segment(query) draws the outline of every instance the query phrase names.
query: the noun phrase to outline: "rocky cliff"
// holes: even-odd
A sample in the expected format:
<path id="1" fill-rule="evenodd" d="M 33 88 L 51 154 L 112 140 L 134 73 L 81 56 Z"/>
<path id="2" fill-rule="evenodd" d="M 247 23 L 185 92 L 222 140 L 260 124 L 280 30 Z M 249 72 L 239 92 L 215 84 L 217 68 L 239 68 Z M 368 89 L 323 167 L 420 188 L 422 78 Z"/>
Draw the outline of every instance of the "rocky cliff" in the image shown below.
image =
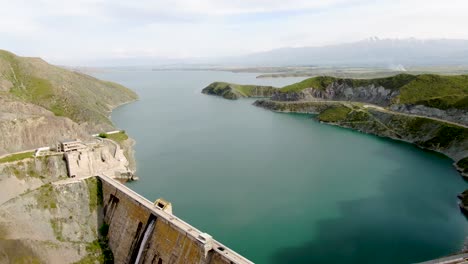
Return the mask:
<path id="1" fill-rule="evenodd" d="M 220 96 L 226 99 L 233 99 L 233 100 L 246 97 L 270 97 L 277 89 L 271 86 L 242 85 L 236 84 L 227 83 L 219 82 L 214 82 L 203 89 L 201 93 L 212 95 Z"/>
<path id="2" fill-rule="evenodd" d="M 394 104 L 390 106 L 391 110 L 398 112 L 406 113 L 408 114 L 424 116 L 433 117 L 441 119 L 450 121 L 461 124 L 468 125 L 468 109 L 459 109 L 453 108 L 445 109 L 441 109 L 434 107 L 429 107 L 424 105 L 404 104 Z"/>
<path id="3" fill-rule="evenodd" d="M 79 124 L 66 117 L 57 116 L 50 111 L 42 107 L 29 103 L 8 98 L 4 98 L 0 97 L 0 155 L 31 149 L 44 146 L 50 146 L 61 140 L 68 138 L 79 138 L 86 141 L 91 138 L 85 124 Z"/>
<path id="4" fill-rule="evenodd" d="M 450 76 L 444 76 L 429 74 L 418 75 L 400 74 L 391 77 L 372 79 L 346 79 L 323 76 L 311 78 L 282 88 L 275 91 L 271 98 L 275 101 L 314 101 L 321 100 L 348 101 L 369 103 L 385 107 L 390 107 L 393 111 L 434 117 L 455 122 L 466 125 L 468 124 L 468 75 Z"/>
<path id="5" fill-rule="evenodd" d="M 332 82 L 323 89 L 307 88 L 297 91 L 285 92 L 277 91 L 272 95 L 271 99 L 277 101 L 304 101 L 323 100 L 346 101 L 368 102 L 386 107 L 392 103 L 392 99 L 399 95 L 399 91 L 385 88 L 385 87 L 372 84 L 364 86 L 354 87 L 344 82 Z"/>
<path id="6" fill-rule="evenodd" d="M 71 181 L 66 177 L 67 173 L 64 158 L 60 155 L 46 157 L 25 159 L 17 162 L 0 164 L 0 182 L 2 189 L 0 196 L 0 263 L 72 263 L 80 261 L 86 263 L 103 262 L 103 250 L 98 238 L 98 230 L 102 222 L 102 210 L 99 206 L 100 198 L 96 179 L 89 179 L 81 181 Z"/>

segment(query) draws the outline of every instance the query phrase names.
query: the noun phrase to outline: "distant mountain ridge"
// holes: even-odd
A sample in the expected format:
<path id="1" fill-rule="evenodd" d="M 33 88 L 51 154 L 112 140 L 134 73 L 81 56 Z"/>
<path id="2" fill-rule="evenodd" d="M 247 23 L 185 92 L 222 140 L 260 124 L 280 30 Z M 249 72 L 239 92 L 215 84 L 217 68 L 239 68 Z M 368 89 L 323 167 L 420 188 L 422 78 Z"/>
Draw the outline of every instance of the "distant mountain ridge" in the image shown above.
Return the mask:
<path id="1" fill-rule="evenodd" d="M 329 65 L 338 66 L 382 66 L 391 68 L 402 69 L 402 66 L 409 65 L 413 66 L 420 65 L 464 65 L 468 64 L 468 40 L 446 39 L 437 39 L 421 40 L 412 38 L 408 39 L 381 39 L 374 37 L 365 40 L 349 43 L 330 45 L 318 47 L 282 48 L 264 52 L 250 54 L 246 56 L 237 57 L 226 61 L 224 63 L 236 64 L 265 66 L 310 65 L 314 65 L 325 66 Z"/>
<path id="2" fill-rule="evenodd" d="M 96 58 L 90 61 L 84 61 L 74 66 L 115 67 L 161 67 L 161 69 L 205 69 L 234 66 L 241 67 L 305 66 L 376 66 L 401 71 L 405 70 L 404 66 L 468 65 L 468 40 L 458 39 L 430 39 L 424 40 L 412 38 L 404 39 L 381 39 L 373 37 L 359 41 L 313 47 L 285 47 L 263 52 L 259 52 L 238 56 L 211 57 L 195 57 L 181 59 L 146 56 L 139 56 L 120 58 Z M 218 45 L 224 45 L 221 41 Z"/>

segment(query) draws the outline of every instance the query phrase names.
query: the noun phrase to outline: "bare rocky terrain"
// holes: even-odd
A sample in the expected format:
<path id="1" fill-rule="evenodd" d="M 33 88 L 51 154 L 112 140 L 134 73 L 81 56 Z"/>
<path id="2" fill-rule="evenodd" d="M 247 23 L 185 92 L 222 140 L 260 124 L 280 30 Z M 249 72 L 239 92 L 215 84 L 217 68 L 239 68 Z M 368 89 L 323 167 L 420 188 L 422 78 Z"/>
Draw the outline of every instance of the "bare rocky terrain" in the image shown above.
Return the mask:
<path id="1" fill-rule="evenodd" d="M 73 139 L 77 138 L 88 141 L 91 137 L 84 124 L 79 124 L 66 117 L 57 116 L 45 108 L 29 103 L 13 100 L 10 98 L 0 98 L 0 155 L 46 146 L 50 146 L 61 140 L 68 138 Z"/>
<path id="2" fill-rule="evenodd" d="M 80 175 L 86 179 L 69 179 L 66 162 L 62 153 L 50 156 L 32 158 L 32 154 L 18 160 L 0 162 L 0 185 L 3 189 L 0 193 L 0 263 L 103 263 L 105 259 L 105 246 L 100 239 L 99 230 L 102 225 L 102 195 L 99 183 L 95 178 L 85 178 L 94 175 Z M 99 80 L 93 77 L 51 65 L 41 59 L 20 57 L 6 51 L 0 50 L 0 156 L 47 146 L 53 147 L 58 141 L 68 139 L 78 139 L 84 142 L 96 140 L 90 135 L 116 129 L 109 118 L 110 113 L 116 106 L 136 100 L 137 96 L 134 92 L 118 84 Z M 83 168 L 84 174 L 105 171 L 109 174 L 116 174 L 114 169 L 134 172 L 135 164 L 133 157 L 133 140 L 127 137 L 117 142 L 103 140 L 87 154 L 88 159 L 87 168 Z"/>
<path id="3" fill-rule="evenodd" d="M 101 213 L 98 209 L 97 202 L 96 182 L 93 178 L 82 181 L 68 182 L 66 166 L 61 155 L 57 156 L 26 159 L 18 162 L 0 164 L 0 182 L 2 189 L 0 196 L 0 263 L 74 263 L 99 253 L 100 249 L 93 245 L 97 239 L 98 225 Z"/>

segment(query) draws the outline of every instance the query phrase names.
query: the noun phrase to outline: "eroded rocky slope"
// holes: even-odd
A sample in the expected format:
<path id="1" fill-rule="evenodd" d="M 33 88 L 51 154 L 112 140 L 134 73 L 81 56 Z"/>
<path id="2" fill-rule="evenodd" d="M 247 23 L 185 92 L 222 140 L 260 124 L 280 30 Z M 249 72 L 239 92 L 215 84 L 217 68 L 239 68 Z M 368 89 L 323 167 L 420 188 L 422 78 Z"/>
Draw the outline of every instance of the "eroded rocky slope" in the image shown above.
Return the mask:
<path id="1" fill-rule="evenodd" d="M 78 138 L 85 141 L 90 139 L 91 137 L 85 125 L 77 123 L 66 117 L 57 116 L 44 108 L 33 104 L 0 97 L 0 155 L 46 146 L 54 145 L 57 141 L 69 138 L 73 139 Z"/>
<path id="2" fill-rule="evenodd" d="M 345 83 L 334 82 L 328 85 L 327 85 L 325 89 L 307 88 L 297 91 L 285 92 L 277 91 L 272 95 L 271 99 L 277 101 L 300 101 L 323 100 L 346 101 L 350 101 L 367 102 L 383 106 L 387 106 L 392 103 L 392 99 L 399 95 L 399 91 L 397 90 L 388 89 L 382 86 L 377 86 L 373 84 L 357 87 L 353 87 Z"/>
<path id="3" fill-rule="evenodd" d="M 0 182 L 2 189 L 0 196 L 0 263 L 72 263 L 80 261 L 84 263 L 92 263 L 103 260 L 102 249 L 98 241 L 98 230 L 102 223 L 102 210 L 99 205 L 102 201 L 99 192 L 98 183 L 94 177 L 83 181 L 71 181 L 66 177 L 67 171 L 63 156 L 54 156 L 25 159 L 17 162 L 0 164 Z"/>

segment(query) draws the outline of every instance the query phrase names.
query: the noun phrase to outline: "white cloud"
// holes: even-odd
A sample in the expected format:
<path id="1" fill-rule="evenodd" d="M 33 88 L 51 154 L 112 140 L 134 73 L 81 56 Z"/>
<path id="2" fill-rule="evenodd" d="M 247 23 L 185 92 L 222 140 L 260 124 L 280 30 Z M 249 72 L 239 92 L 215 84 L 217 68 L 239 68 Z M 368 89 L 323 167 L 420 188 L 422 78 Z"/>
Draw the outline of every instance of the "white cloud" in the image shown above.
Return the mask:
<path id="1" fill-rule="evenodd" d="M 468 2 L 464 0 L 450 0 L 442 1 L 430 0 L 384 1 L 360 0 L 288 0 L 145 0 L 132 1 L 128 0 L 0 0 L 0 31 L 3 48 L 26 55 L 36 56 L 40 55 L 57 63 L 77 63 L 97 58 L 143 56 L 174 57 L 192 57 L 237 55 L 287 46 L 311 46 L 353 41 L 373 36 L 393 38 L 468 38 L 468 17 L 466 13 Z"/>
<path id="2" fill-rule="evenodd" d="M 347 2 L 350 0 L 323 0 L 319 1 L 303 0 L 291 0 L 287 1 L 281 0 L 246 0 L 242 1 L 238 0 L 184 0 L 162 1 L 145 0 L 133 1 L 126 1 L 122 0 L 117 2 L 118 4 L 128 8 L 140 9 L 147 11 L 158 11 L 163 10 L 166 12 L 174 14 L 201 15 L 230 15 L 254 13 L 278 12 L 285 11 L 320 8 Z"/>

